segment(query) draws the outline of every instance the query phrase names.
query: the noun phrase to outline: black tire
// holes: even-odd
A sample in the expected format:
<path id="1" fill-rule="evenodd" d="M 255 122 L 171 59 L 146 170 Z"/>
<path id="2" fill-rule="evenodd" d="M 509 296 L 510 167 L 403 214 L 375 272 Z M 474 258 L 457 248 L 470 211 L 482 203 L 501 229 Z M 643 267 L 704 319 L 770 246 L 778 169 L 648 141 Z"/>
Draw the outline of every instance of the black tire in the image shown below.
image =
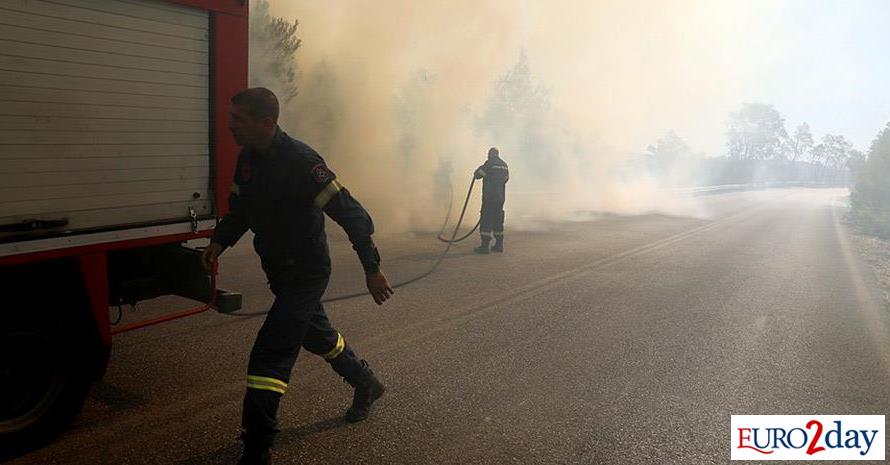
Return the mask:
<path id="1" fill-rule="evenodd" d="M 19 324 L 0 329 L 0 459 L 18 455 L 43 445 L 59 433 L 63 427 L 76 417 L 83 405 L 94 379 L 90 371 L 84 368 L 83 351 L 74 349 L 62 331 L 63 325 L 58 324 L 28 325 Z"/>

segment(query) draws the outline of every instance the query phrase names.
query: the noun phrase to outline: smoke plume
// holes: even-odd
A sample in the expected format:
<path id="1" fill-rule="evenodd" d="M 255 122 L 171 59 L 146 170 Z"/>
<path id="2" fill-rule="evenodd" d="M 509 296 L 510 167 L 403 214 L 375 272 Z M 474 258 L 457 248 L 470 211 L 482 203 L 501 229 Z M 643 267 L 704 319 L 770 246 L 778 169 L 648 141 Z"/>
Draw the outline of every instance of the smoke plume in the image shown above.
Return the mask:
<path id="1" fill-rule="evenodd" d="M 301 46 L 297 53 L 298 93 L 283 110 L 281 125 L 291 134 L 318 149 L 345 184 L 370 209 L 381 232 L 438 228 L 451 194 L 457 204 L 461 202 L 473 170 L 484 161 L 488 147 L 497 146 L 511 170 L 506 203 L 508 229 L 569 217 L 576 212 L 701 214 L 692 201 L 666 193 L 661 183 L 635 166 L 641 152 L 669 130 L 691 135 L 692 146 L 710 148 L 719 144 L 733 85 L 746 72 L 735 65 L 746 53 L 735 32 L 745 24 L 750 7 L 703 0 L 595 2 L 585 1 L 411 1 L 364 2 L 337 0 L 322 2 L 271 2 L 271 13 L 288 20 L 299 19 Z M 478 210 L 478 195 L 471 209 Z"/>

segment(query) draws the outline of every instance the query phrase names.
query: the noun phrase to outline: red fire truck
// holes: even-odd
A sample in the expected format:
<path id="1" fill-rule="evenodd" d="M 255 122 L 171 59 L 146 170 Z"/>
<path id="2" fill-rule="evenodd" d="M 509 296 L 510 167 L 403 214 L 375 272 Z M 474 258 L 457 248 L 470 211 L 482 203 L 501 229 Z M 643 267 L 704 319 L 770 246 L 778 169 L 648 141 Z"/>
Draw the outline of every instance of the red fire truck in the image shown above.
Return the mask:
<path id="1" fill-rule="evenodd" d="M 240 306 L 240 296 L 217 291 L 213 278 L 200 268 L 200 252 L 184 242 L 208 237 L 218 218 L 225 214 L 237 148 L 226 126 L 229 97 L 247 85 L 248 7 L 246 0 L 17 0 L 0 2 L 0 310 L 0 441 L 6 445 L 45 439 L 78 413 L 92 384 L 104 374 L 114 334 L 197 313 L 213 306 L 231 310 Z M 179 295 L 195 300 L 194 307 L 172 308 L 169 314 L 126 325 L 111 326 L 108 309 L 166 295 Z"/>

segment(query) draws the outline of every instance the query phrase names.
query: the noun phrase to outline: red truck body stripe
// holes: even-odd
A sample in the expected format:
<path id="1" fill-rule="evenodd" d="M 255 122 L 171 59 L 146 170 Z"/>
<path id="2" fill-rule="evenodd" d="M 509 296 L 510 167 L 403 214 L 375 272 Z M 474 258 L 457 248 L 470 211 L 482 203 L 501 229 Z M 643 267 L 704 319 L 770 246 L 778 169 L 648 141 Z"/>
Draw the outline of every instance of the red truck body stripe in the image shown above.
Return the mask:
<path id="1" fill-rule="evenodd" d="M 237 154 L 239 149 L 228 128 L 230 98 L 236 93 L 246 88 L 248 83 L 248 48 L 249 42 L 247 17 L 221 14 L 213 15 L 214 45 L 212 50 L 214 67 L 213 98 L 214 105 L 213 110 L 214 131 L 216 144 L 216 208 L 218 217 L 222 217 L 228 210 L 228 198 L 234 175 Z"/>
<path id="2" fill-rule="evenodd" d="M 93 312 L 102 345 L 108 347 L 111 343 L 111 338 L 108 308 L 109 292 L 107 274 L 107 255 L 103 253 L 86 254 L 79 256 L 79 261 L 81 274 Z"/>

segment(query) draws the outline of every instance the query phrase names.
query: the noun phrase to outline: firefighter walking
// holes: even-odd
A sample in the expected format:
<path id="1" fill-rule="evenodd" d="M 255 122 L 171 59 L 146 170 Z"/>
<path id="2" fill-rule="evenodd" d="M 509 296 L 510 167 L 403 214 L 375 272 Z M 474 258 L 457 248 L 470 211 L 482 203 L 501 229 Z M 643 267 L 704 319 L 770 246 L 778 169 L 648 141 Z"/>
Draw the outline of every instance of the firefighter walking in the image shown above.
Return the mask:
<path id="1" fill-rule="evenodd" d="M 473 250 L 480 254 L 488 254 L 490 250 L 494 252 L 504 252 L 504 218 L 505 186 L 509 179 L 509 172 L 507 164 L 499 157 L 499 150 L 493 147 L 488 151 L 488 160 L 474 172 L 474 178 L 483 180 L 483 190 L 480 226 L 481 244 Z M 493 236 L 495 241 L 494 245 L 489 248 Z"/>
<path id="2" fill-rule="evenodd" d="M 258 334 L 249 358 L 242 419 L 243 455 L 238 465 L 270 464 L 273 437 L 277 432 L 277 415 L 280 399 L 287 390 L 292 368 L 301 348 L 324 358 L 354 389 L 353 403 L 345 413 L 346 421 L 361 421 L 368 417 L 371 406 L 384 392 L 384 387 L 365 361 L 358 357 L 341 334 L 332 327 L 321 302 L 331 271 L 331 264 L 324 228 L 324 214 L 328 215 L 346 231 L 364 269 L 369 293 L 379 306 L 394 293 L 380 267 L 380 257 L 372 238 L 374 228 L 371 218 L 312 148 L 288 136 L 277 125 L 279 109 L 277 98 L 267 88 L 250 88 L 231 98 L 230 129 L 241 149 L 230 197 L 230 211 L 219 223 L 204 254 L 204 265 L 209 269 L 223 250 L 234 245 L 249 228 L 255 234 L 253 243 L 275 299 Z"/>

